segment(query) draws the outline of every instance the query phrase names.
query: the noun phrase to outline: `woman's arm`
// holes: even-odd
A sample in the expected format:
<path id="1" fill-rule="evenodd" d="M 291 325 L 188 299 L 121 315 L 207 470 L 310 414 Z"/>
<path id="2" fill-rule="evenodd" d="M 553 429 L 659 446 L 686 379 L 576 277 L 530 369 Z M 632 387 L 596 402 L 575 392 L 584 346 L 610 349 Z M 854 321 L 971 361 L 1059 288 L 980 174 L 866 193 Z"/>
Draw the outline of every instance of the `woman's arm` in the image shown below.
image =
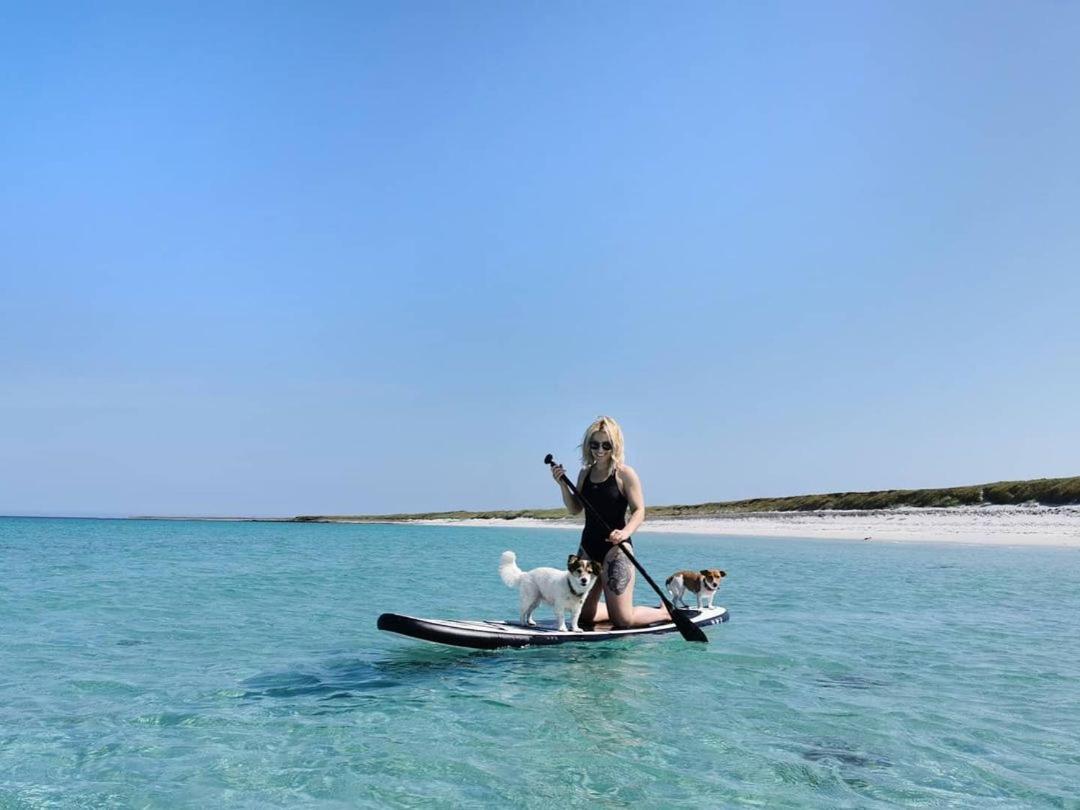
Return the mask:
<path id="1" fill-rule="evenodd" d="M 564 504 L 569 512 L 574 515 L 578 514 L 582 511 L 583 507 L 567 486 L 561 479 L 566 469 L 560 465 L 552 465 L 552 472 L 553 477 L 559 485 Z M 579 473 L 577 487 L 580 489 L 584 476 L 588 471 L 584 469 Z"/>
<path id="2" fill-rule="evenodd" d="M 626 540 L 638 529 L 645 519 L 645 508 L 643 492 L 640 480 L 635 471 L 630 466 L 622 466 L 619 471 L 622 481 L 624 494 L 629 504 L 631 515 L 624 529 L 613 531 L 608 538 L 616 543 Z"/>

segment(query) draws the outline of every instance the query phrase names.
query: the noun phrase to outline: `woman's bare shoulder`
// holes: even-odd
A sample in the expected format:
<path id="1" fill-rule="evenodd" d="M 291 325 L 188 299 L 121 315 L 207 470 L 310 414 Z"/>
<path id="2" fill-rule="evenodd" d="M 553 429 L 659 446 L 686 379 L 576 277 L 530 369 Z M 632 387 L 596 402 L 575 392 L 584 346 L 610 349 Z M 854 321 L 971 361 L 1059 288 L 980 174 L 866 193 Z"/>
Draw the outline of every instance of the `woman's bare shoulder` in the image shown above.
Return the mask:
<path id="1" fill-rule="evenodd" d="M 636 471 L 628 465 L 619 465 L 616 471 L 618 478 L 628 481 L 635 481 L 639 480 Z"/>

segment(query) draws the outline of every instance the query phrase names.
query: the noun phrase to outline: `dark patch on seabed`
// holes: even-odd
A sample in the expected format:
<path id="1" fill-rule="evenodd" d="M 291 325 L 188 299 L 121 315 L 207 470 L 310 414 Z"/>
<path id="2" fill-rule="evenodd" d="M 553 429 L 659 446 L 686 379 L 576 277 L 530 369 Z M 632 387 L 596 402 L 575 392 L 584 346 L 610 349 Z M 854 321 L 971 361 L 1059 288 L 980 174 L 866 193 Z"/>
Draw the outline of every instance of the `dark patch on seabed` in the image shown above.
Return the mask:
<path id="1" fill-rule="evenodd" d="M 417 687 L 449 679 L 468 680 L 497 670 L 501 677 L 512 676 L 524 668 L 535 678 L 543 677 L 545 662 L 557 661 L 561 672 L 567 664 L 591 663 L 624 656 L 624 650 L 598 647 L 569 651 L 558 651 L 542 647 L 527 659 L 514 651 L 468 651 L 418 648 L 402 656 L 371 661 L 350 657 L 335 658 L 324 664 L 256 675 L 241 682 L 244 691 L 241 700 L 312 698 L 320 700 L 339 700 L 398 687 Z"/>
<path id="2" fill-rule="evenodd" d="M 461 674 L 480 668 L 485 658 L 489 660 L 495 656 L 489 654 L 468 656 L 420 655 L 409 658 L 369 661 L 358 659 L 338 659 L 321 666 L 258 675 L 241 682 L 247 690 L 242 697 L 256 700 L 265 698 L 284 699 L 311 697 L 327 700 L 335 700 L 400 686 L 412 686 L 452 674 Z"/>
<path id="3" fill-rule="evenodd" d="M 851 746 L 841 741 L 829 740 L 822 740 L 803 749 L 801 754 L 804 759 L 814 762 L 826 761 L 831 760 L 844 765 L 860 767 L 891 767 L 892 763 L 886 758 L 867 753 L 860 752 Z"/>
<path id="4" fill-rule="evenodd" d="M 817 685 L 827 688 L 844 688 L 860 690 L 864 690 L 887 685 L 885 682 L 856 675 L 823 673 L 814 679 Z"/>
<path id="5" fill-rule="evenodd" d="M 324 672 L 317 674 L 301 671 L 290 671 L 260 675 L 245 680 L 243 684 L 247 689 L 241 697 L 245 699 L 258 700 L 266 698 L 277 699 L 287 699 L 311 697 L 327 700 L 335 700 L 361 693 L 391 688 L 399 685 L 398 681 L 386 677 L 376 665 L 357 662 L 349 671 L 340 673 Z"/>

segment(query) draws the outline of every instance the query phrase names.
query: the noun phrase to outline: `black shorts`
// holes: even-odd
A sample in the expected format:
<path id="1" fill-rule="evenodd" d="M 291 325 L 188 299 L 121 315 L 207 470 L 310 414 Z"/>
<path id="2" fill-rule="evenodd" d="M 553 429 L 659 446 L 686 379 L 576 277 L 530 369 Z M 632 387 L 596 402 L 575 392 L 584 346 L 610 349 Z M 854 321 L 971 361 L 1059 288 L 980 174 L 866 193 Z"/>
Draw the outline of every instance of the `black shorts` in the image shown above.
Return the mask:
<path id="1" fill-rule="evenodd" d="M 578 552 L 578 556 L 601 563 L 611 549 L 616 547 L 616 545 L 608 542 L 606 538 L 590 538 L 582 537 Z M 632 552 L 633 548 L 631 539 L 624 543 L 630 547 Z"/>

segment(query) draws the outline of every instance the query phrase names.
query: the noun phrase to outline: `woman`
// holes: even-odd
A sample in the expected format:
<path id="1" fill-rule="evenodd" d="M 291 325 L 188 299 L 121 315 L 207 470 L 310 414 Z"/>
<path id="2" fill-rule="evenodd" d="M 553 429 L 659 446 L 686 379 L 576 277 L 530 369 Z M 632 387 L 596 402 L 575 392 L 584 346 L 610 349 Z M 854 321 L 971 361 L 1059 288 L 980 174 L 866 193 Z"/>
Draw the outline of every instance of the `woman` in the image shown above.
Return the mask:
<path id="1" fill-rule="evenodd" d="M 609 417 L 600 417 L 587 428 L 581 447 L 583 467 L 578 477 L 577 489 L 612 530 L 608 530 L 591 510 L 586 509 L 586 519 L 578 555 L 601 563 L 601 578 L 587 597 L 579 622 L 586 626 L 608 621 L 616 628 L 636 627 L 671 619 L 664 607 L 633 606 L 633 592 L 637 571 L 617 544 L 624 541 L 632 548 L 630 537 L 645 520 L 645 511 L 641 483 L 635 471 L 624 463 L 624 446 L 622 432 L 617 422 Z M 581 513 L 584 507 L 561 479 L 565 471 L 561 465 L 554 465 L 551 473 L 560 486 L 564 504 L 572 514 Z M 605 600 L 604 607 L 598 604 L 602 592 Z M 626 518 L 628 506 L 631 512 L 629 522 Z"/>

